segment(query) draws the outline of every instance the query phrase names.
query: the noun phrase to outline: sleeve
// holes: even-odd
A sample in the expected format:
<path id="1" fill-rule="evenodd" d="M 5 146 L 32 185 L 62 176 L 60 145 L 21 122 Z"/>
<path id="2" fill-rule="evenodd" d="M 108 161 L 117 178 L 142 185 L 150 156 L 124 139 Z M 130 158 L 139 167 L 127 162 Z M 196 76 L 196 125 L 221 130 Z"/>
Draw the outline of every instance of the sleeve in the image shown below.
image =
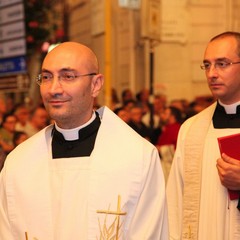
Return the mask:
<path id="1" fill-rule="evenodd" d="M 164 177 L 161 166 L 159 155 L 157 149 L 154 148 L 150 157 L 144 159 L 144 166 L 142 191 L 132 220 L 129 229 L 128 235 L 126 239 L 133 240 L 137 239 L 152 240 L 168 240 L 168 232 L 167 209 L 166 205 L 165 182 Z"/>
<path id="2" fill-rule="evenodd" d="M 6 176 L 5 172 L 5 168 L 3 168 L 0 174 L 0 239 L 14 240 L 11 230 L 11 226 L 10 226 L 8 210 L 7 205 L 8 207 L 6 192 L 5 176 Z"/>

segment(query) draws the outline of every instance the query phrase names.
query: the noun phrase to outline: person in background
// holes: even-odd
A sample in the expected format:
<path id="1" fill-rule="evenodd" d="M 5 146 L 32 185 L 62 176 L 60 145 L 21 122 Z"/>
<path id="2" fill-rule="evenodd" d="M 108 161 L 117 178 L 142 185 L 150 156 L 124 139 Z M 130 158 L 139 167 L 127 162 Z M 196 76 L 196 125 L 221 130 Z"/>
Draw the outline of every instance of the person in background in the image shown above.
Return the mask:
<path id="1" fill-rule="evenodd" d="M 25 132 L 29 137 L 33 136 L 36 133 L 43 129 L 43 128 L 47 126 L 49 119 L 49 118 L 48 114 L 46 110 L 43 106 L 39 106 L 34 109 L 33 110 L 30 114 L 29 120 L 28 123 L 25 128 Z"/>
<path id="2" fill-rule="evenodd" d="M 164 95 L 155 95 L 153 100 L 152 111 L 150 111 L 150 110 L 143 115 L 142 120 L 145 125 L 151 130 L 151 142 L 155 145 L 161 133 L 161 117 L 160 117 L 166 106 L 166 96 Z M 151 115 L 152 113 L 152 117 Z"/>
<path id="3" fill-rule="evenodd" d="M 128 123 L 129 126 L 134 130 L 141 136 L 149 141 L 150 141 L 151 137 L 151 133 L 149 128 L 143 123 L 142 119 L 143 115 L 143 111 L 141 107 L 137 105 L 134 105 L 130 110 L 130 121 Z"/>
<path id="4" fill-rule="evenodd" d="M 2 123 L 0 127 L 0 144 L 3 150 L 6 155 L 10 153 L 14 148 L 13 140 L 13 136 L 15 131 L 15 126 L 17 121 L 15 115 L 8 113 L 10 114 L 5 114 L 3 117 Z"/>
<path id="5" fill-rule="evenodd" d="M 117 92 L 115 88 L 112 88 L 111 91 L 111 104 L 110 109 L 113 111 L 119 107 L 121 106 L 120 100 L 119 100 Z"/>
<path id="6" fill-rule="evenodd" d="M 162 112 L 161 117 L 161 132 L 156 143 L 156 147 L 158 148 L 161 160 L 162 166 L 164 173 L 166 183 L 168 179 L 169 172 L 171 168 L 173 158 L 176 147 L 177 139 L 179 130 L 183 120 L 182 117 L 182 113 L 179 109 L 175 107 L 169 106 Z"/>
<path id="7" fill-rule="evenodd" d="M 136 94 L 136 101 L 138 106 L 142 108 L 143 114 L 143 115 L 147 113 L 148 112 L 150 108 L 149 95 L 149 90 L 147 89 L 142 89 L 141 91 Z"/>
<path id="8" fill-rule="evenodd" d="M 226 156 L 221 156 L 217 138 L 239 133 L 240 125 L 239 109 L 240 99 L 240 33 L 236 32 L 224 32 L 212 38 L 207 45 L 204 55 L 203 62 L 201 67 L 205 72 L 209 88 L 217 101 L 207 108 L 185 121 L 182 125 L 179 132 L 177 146 L 167 185 L 167 195 L 170 229 L 170 239 L 191 239 L 232 240 L 236 240 L 240 239 L 240 223 L 239 196 L 231 200 L 227 189 L 240 191 L 240 176 L 239 178 L 240 166 L 239 161 L 234 161 Z"/>
<path id="9" fill-rule="evenodd" d="M 121 98 L 122 106 L 125 106 L 126 103 L 130 101 L 135 101 L 132 91 L 130 89 L 126 89 L 124 90 L 123 90 L 121 94 Z"/>
<path id="10" fill-rule="evenodd" d="M 162 130 L 160 135 L 158 139 L 156 144 L 158 149 L 162 146 L 165 145 L 173 145 L 174 149 L 176 149 L 177 139 L 179 130 L 182 123 L 182 113 L 179 109 L 175 107 L 170 106 L 168 107 L 167 107 L 161 115 Z"/>
<path id="11" fill-rule="evenodd" d="M 2 169 L 3 168 L 6 157 L 6 155 L 3 150 L 1 146 L 0 147 L 0 173 Z"/>
<path id="12" fill-rule="evenodd" d="M 124 122 L 129 123 L 130 119 L 130 115 L 128 111 L 126 110 L 124 109 L 126 108 L 120 107 L 116 109 L 115 108 L 114 113 L 120 117 Z"/>
<path id="13" fill-rule="evenodd" d="M 15 103 L 13 97 L 9 96 L 6 96 L 5 99 L 6 109 L 6 113 L 13 113 L 15 105 Z"/>
<path id="14" fill-rule="evenodd" d="M 94 111 L 94 99 L 98 96 L 103 84 L 103 76 L 99 71 L 97 56 L 87 47 L 77 42 L 64 42 L 56 47 L 47 54 L 42 64 L 41 73 L 37 79 L 45 107 L 54 123 L 48 126 L 16 147 L 8 156 L 0 175 L 0 239 L 12 240 L 17 239 L 61 240 L 78 239 L 84 240 L 91 239 L 145 239 L 164 240 L 168 239 L 168 226 L 165 195 L 165 185 L 158 152 L 155 146 L 140 136 L 106 106 Z"/>
<path id="15" fill-rule="evenodd" d="M 13 144 L 15 148 L 17 146 L 26 140 L 27 138 L 28 140 L 28 136 L 25 132 L 19 131 L 15 131 L 13 137 Z"/>
<path id="16" fill-rule="evenodd" d="M 124 105 L 123 106 L 123 107 L 126 111 L 130 113 L 131 108 L 135 106 L 136 105 L 136 101 L 132 100 L 127 100 L 129 101 L 126 101 Z"/>
<path id="17" fill-rule="evenodd" d="M 7 112 L 6 102 L 5 102 L 4 98 L 0 96 L 0 125 L 2 123 L 3 117 Z"/>
<path id="18" fill-rule="evenodd" d="M 15 128 L 16 131 L 22 131 L 26 132 L 26 128 L 28 128 L 29 122 L 30 112 L 28 107 L 24 104 L 17 104 L 19 105 L 15 106 L 14 111 L 13 111 L 17 119 L 17 122 Z"/>

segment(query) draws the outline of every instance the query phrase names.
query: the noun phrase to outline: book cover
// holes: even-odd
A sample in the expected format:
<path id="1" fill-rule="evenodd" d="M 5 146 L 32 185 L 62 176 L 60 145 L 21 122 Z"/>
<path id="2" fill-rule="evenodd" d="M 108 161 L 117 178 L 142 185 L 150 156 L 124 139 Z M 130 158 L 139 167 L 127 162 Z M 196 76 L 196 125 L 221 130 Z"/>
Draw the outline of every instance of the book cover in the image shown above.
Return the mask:
<path id="1" fill-rule="evenodd" d="M 235 134 L 222 137 L 218 138 L 219 149 L 220 149 L 221 154 L 224 153 L 233 158 L 240 160 L 240 132 L 239 134 Z M 240 198 L 239 197 L 239 191 L 229 190 L 228 189 L 230 199 L 232 200 Z"/>

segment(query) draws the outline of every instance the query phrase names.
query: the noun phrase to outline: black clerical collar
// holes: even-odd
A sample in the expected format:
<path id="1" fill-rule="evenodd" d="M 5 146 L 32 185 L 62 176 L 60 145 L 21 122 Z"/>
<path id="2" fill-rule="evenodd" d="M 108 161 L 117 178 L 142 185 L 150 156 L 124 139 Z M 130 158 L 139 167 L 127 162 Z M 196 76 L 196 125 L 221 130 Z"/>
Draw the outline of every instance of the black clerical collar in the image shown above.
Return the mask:
<path id="1" fill-rule="evenodd" d="M 57 126 L 57 124 L 55 124 L 55 126 L 56 130 L 62 134 L 64 136 L 65 140 L 70 141 L 79 139 L 79 134 L 81 134 L 81 130 L 80 132 L 79 130 L 84 128 L 93 122 L 96 117 L 96 113 L 94 112 L 93 111 L 92 116 L 89 121 L 88 121 L 84 124 L 76 128 L 72 129 L 63 129 Z"/>
<path id="2" fill-rule="evenodd" d="M 80 129 L 79 132 L 79 138 L 76 140 L 67 141 L 61 133 L 54 127 L 52 133 L 52 154 L 53 158 L 64 158 L 75 157 L 90 156 L 91 153 L 94 147 L 95 142 L 98 130 L 100 126 L 100 119 L 98 114 L 96 112 L 96 118 L 90 124 L 85 127 Z"/>
<path id="3" fill-rule="evenodd" d="M 238 107 L 237 105 L 236 114 L 227 114 L 224 107 L 217 103 L 217 104 L 213 117 L 213 124 L 214 128 L 220 129 L 223 128 L 240 128 L 240 104 Z"/>

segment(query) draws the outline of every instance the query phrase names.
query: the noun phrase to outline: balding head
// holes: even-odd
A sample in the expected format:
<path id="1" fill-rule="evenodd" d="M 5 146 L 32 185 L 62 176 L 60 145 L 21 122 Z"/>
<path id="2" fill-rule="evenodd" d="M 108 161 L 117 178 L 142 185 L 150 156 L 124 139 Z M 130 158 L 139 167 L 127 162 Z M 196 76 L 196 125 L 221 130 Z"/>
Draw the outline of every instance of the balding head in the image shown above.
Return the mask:
<path id="1" fill-rule="evenodd" d="M 76 42 L 65 42 L 60 44 L 51 50 L 46 56 L 43 62 L 42 68 L 43 67 L 44 68 L 45 67 L 45 63 L 49 64 L 49 62 L 53 62 L 53 60 L 55 65 L 56 65 L 62 61 L 62 59 L 68 60 L 69 64 L 73 62 L 77 63 L 81 67 L 87 72 L 93 72 L 98 73 L 99 71 L 98 61 L 96 56 L 92 50 L 84 45 Z M 81 71 L 81 69 L 78 70 L 83 74 L 85 74 L 85 72 Z"/>
<path id="2" fill-rule="evenodd" d="M 98 95 L 104 82 L 103 75 L 98 72 L 98 63 L 97 58 L 91 49 L 81 44 L 73 42 L 65 42 L 56 47 L 47 54 L 43 62 L 41 74 L 40 90 L 43 100 L 43 102 L 51 118 L 55 120 L 59 127 L 67 129 L 78 127 L 85 123 L 91 118 L 93 109 L 94 100 Z"/>

